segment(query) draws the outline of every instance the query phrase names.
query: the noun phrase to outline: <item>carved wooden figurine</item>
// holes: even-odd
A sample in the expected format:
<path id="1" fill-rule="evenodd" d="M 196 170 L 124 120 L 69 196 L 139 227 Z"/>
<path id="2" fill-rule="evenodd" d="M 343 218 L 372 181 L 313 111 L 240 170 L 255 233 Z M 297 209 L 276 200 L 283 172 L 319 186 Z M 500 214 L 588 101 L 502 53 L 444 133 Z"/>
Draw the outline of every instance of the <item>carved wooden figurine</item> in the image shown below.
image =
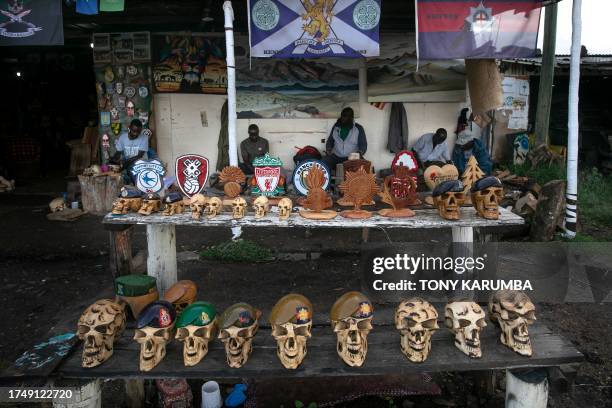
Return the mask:
<path id="1" fill-rule="evenodd" d="M 372 213 L 366 210 L 362 210 L 361 206 L 372 201 L 374 195 L 378 193 L 378 187 L 376 184 L 375 176 L 373 173 L 369 173 L 362 167 L 355 172 L 347 172 L 346 179 L 339 187 L 346 197 L 354 203 L 354 210 L 341 211 L 341 215 L 346 218 L 352 218 L 361 219 L 371 217 Z"/>
<path id="2" fill-rule="evenodd" d="M 393 174 L 386 177 L 383 184 L 383 191 L 378 194 L 384 202 L 391 205 L 394 209 L 383 209 L 378 212 L 383 216 L 397 218 L 402 218 L 414 216 L 416 214 L 406 206 L 411 205 L 419 205 L 421 204 L 416 191 L 417 187 L 416 183 L 412 177 L 408 168 L 402 165 L 397 165 L 393 170 Z"/>
<path id="3" fill-rule="evenodd" d="M 219 180 L 223 185 L 224 191 L 227 198 L 232 199 L 238 196 L 242 190 L 242 186 L 244 185 L 246 178 L 245 174 L 243 173 L 241 169 L 235 166 L 225 166 L 222 170 L 219 176 Z"/>
<path id="4" fill-rule="evenodd" d="M 300 216 L 309 219 L 322 220 L 326 220 L 335 218 L 337 214 L 334 210 L 325 210 L 333 206 L 333 201 L 329 195 L 322 189 L 325 182 L 324 172 L 319 167 L 312 167 L 306 176 L 306 184 L 308 187 L 308 194 L 306 198 L 302 203 L 305 208 L 304 210 L 300 210 Z"/>

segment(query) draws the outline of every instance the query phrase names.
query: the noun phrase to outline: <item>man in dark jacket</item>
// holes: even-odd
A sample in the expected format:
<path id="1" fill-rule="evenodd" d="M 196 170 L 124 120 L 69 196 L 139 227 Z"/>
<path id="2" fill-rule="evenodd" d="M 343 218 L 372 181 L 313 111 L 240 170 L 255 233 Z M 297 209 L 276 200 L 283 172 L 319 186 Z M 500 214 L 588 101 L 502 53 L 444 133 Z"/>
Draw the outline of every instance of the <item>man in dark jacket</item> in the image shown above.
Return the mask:
<path id="1" fill-rule="evenodd" d="M 352 109 L 348 107 L 342 110 L 340 117 L 332 129 L 326 143 L 326 151 L 327 155 L 324 160 L 331 170 L 334 171 L 337 164 L 346 161 L 351 153 L 359 153 L 362 157 L 367 149 L 367 140 L 363 127 L 354 121 L 354 113 Z"/>
<path id="2" fill-rule="evenodd" d="M 492 161 L 488 153 L 484 147 L 481 141 L 473 136 L 471 130 L 467 127 L 459 133 L 452 154 L 452 159 L 460 174 L 464 172 L 468 159 L 473 155 L 476 159 L 480 168 L 486 175 L 490 175 L 492 172 Z"/>

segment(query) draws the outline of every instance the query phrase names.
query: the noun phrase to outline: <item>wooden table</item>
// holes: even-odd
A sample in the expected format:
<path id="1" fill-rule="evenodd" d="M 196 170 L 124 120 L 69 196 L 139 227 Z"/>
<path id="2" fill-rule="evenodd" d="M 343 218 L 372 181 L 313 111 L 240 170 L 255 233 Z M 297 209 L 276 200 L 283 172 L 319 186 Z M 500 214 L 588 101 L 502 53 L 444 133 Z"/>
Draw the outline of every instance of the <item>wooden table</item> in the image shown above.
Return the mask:
<path id="1" fill-rule="evenodd" d="M 209 220 L 204 217 L 200 221 L 192 219 L 189 212 L 178 215 L 164 216 L 159 213 L 146 216 L 135 213 L 124 215 L 107 214 L 102 221 L 108 229 L 139 224 L 146 224 L 148 248 L 147 270 L 149 275 L 156 277 L 158 284 L 158 290 L 162 293 L 177 281 L 176 240 L 176 225 L 198 227 L 234 227 L 321 228 L 380 228 L 427 229 L 452 228 L 452 242 L 473 243 L 473 229 L 481 227 L 501 228 L 525 224 L 523 218 L 501 207 L 499 220 L 487 220 L 478 216 L 473 207 L 462 207 L 461 212 L 461 219 L 456 221 L 443 220 L 434 209 L 415 209 L 416 216 L 409 218 L 389 218 L 375 215 L 370 218 L 361 220 L 349 219 L 339 216 L 331 220 L 311 220 L 302 218 L 296 212 L 286 221 L 279 220 L 277 215 L 272 213 L 261 219 L 256 219 L 252 214 L 238 220 L 232 219 L 231 214 L 224 213 Z"/>

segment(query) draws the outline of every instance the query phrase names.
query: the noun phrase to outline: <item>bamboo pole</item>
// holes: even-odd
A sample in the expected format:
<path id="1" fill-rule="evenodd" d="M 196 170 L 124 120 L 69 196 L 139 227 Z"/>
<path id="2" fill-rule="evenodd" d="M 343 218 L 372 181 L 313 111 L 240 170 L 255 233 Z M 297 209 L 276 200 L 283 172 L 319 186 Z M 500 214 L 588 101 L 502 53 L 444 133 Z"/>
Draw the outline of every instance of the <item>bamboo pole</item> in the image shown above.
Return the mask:
<path id="1" fill-rule="evenodd" d="M 579 115 L 578 111 L 579 99 L 580 66 L 581 60 L 581 6 L 582 0 L 573 0 L 572 19 L 572 37 L 570 71 L 569 93 L 568 102 L 568 135 L 567 158 L 567 179 L 566 202 L 566 212 L 564 225 L 566 238 L 574 238 L 576 234 L 578 187 L 578 159 Z"/>
<path id="2" fill-rule="evenodd" d="M 228 0 L 223 3 L 226 46 L 227 83 L 228 103 L 228 130 L 229 152 L 229 160 L 231 166 L 238 166 L 238 158 L 236 136 L 236 123 L 237 119 L 236 110 L 236 72 L 235 67 L 234 44 L 233 24 L 234 16 L 231 1 Z"/>
<path id="3" fill-rule="evenodd" d="M 543 51 L 537 104 L 535 130 L 536 142 L 537 146 L 548 143 L 548 137 L 554 76 L 556 48 L 557 12 L 557 4 L 555 3 L 546 7 L 545 14 Z"/>

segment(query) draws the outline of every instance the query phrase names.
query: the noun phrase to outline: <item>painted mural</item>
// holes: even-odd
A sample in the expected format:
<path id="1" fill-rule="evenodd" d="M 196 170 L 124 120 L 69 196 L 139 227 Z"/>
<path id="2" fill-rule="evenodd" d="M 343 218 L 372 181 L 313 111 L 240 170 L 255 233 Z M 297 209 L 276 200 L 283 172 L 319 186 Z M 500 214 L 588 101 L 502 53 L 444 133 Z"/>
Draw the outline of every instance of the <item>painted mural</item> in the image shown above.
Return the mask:
<path id="1" fill-rule="evenodd" d="M 358 73 L 355 62 L 338 59 L 268 59 L 254 58 L 250 60 L 248 54 L 248 38 L 237 38 L 236 57 L 237 73 L 236 77 L 237 95 L 237 118 L 337 118 L 343 108 L 349 106 L 353 108 L 357 117 L 359 112 L 358 97 Z"/>
<path id="2" fill-rule="evenodd" d="M 227 75 L 225 57 L 225 39 L 220 37 L 209 38 L 201 36 L 189 35 L 160 35 L 153 37 L 153 76 L 155 91 L 166 93 L 188 93 L 225 94 L 227 86 Z"/>

